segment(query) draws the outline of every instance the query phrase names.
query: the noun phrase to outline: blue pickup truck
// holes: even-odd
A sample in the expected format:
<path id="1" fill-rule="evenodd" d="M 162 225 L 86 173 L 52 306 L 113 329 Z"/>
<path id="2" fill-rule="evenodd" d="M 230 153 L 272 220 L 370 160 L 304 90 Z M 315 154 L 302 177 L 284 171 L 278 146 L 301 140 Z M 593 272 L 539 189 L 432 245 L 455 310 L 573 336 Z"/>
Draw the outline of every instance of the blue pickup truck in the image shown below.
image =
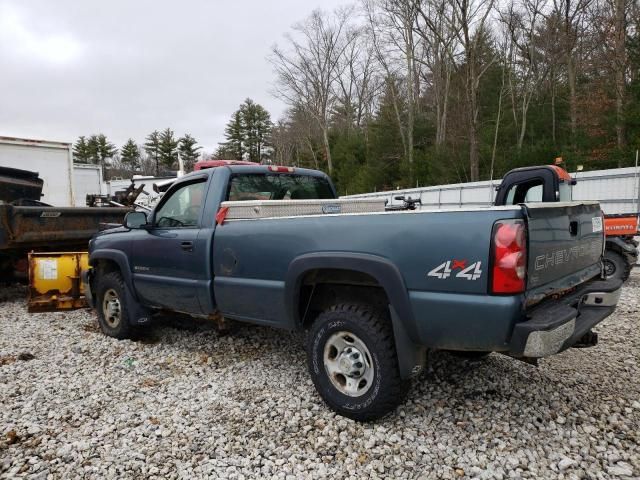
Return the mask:
<path id="1" fill-rule="evenodd" d="M 427 349 L 449 350 L 478 356 L 495 351 L 531 362 L 575 346 L 591 346 L 598 339 L 591 329 L 614 311 L 620 295 L 621 280 L 603 277 L 603 216 L 596 202 L 527 203 L 482 209 L 385 211 L 384 204 L 337 198 L 331 179 L 321 172 L 290 167 L 231 165 L 195 172 L 178 179 L 148 216 L 141 212 L 129 212 L 123 226 L 98 233 L 90 242 L 90 269 L 82 276 L 89 301 L 96 307 L 102 332 L 116 338 L 127 338 L 137 329 L 152 323 L 155 312 L 170 311 L 206 318 L 224 318 L 281 328 L 306 331 L 308 368 L 319 395 L 338 413 L 357 420 L 371 420 L 389 413 L 404 399 L 412 379 L 424 368 Z"/>

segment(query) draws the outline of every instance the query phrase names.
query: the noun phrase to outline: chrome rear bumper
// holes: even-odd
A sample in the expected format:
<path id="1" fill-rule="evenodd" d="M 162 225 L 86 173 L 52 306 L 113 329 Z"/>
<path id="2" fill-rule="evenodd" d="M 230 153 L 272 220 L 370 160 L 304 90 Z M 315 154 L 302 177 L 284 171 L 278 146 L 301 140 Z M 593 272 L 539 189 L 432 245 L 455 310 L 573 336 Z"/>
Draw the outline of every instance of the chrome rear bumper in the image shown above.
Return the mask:
<path id="1" fill-rule="evenodd" d="M 620 298 L 622 282 L 621 280 L 611 279 L 607 280 L 591 282 L 580 289 L 560 299 L 548 301 L 529 312 L 525 321 L 516 324 L 510 344 L 509 354 L 520 357 L 537 358 L 549 356 L 562 351 L 570 347 L 589 331 L 613 312 Z"/>

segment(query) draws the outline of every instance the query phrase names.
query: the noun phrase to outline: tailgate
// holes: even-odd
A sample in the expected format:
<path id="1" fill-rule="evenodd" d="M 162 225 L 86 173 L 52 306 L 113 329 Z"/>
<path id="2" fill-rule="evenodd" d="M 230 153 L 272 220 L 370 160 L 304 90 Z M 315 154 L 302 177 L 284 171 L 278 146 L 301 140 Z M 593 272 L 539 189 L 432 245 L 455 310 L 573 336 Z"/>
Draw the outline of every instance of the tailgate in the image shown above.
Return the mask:
<path id="1" fill-rule="evenodd" d="M 601 259 L 604 245 L 603 218 L 600 206 L 597 202 L 572 203 L 552 203 L 524 204 L 524 209 L 528 225 L 528 257 L 527 304 L 536 303 L 547 296 L 565 291 L 601 273 Z"/>

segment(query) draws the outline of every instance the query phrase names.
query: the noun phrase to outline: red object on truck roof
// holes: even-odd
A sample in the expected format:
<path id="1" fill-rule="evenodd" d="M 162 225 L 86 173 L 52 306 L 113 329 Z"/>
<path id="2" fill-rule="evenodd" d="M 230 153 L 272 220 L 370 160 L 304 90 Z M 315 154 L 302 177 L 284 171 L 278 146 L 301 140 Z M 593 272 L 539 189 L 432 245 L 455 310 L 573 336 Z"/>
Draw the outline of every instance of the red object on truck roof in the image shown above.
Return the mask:
<path id="1" fill-rule="evenodd" d="M 201 161 L 197 162 L 194 166 L 194 171 L 223 166 L 236 165 L 259 165 L 258 163 L 254 162 L 238 160 L 226 160 L 222 159 L 220 160 L 211 160 Z"/>
<path id="2" fill-rule="evenodd" d="M 550 166 L 556 173 L 559 179 L 565 181 L 571 181 L 572 179 L 570 175 L 565 169 L 558 165 L 550 165 Z"/>

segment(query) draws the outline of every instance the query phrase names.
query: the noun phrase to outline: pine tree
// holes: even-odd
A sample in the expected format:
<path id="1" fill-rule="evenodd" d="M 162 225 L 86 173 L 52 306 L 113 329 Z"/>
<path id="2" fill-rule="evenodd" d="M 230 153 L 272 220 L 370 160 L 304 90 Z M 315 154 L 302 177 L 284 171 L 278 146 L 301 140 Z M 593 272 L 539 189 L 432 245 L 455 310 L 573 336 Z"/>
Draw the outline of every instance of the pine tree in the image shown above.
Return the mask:
<path id="1" fill-rule="evenodd" d="M 160 135 L 160 143 L 159 150 L 160 162 L 168 169 L 172 169 L 177 161 L 178 159 L 178 147 L 179 141 L 174 137 L 174 133 L 170 128 L 166 128 Z"/>
<path id="2" fill-rule="evenodd" d="M 273 126 L 269 112 L 257 103 L 255 106 L 254 123 L 252 131 L 252 135 L 255 143 L 255 162 L 261 162 L 265 153 L 265 147 L 269 146 L 268 142 Z"/>
<path id="3" fill-rule="evenodd" d="M 242 116 L 244 132 L 243 133 L 243 143 L 251 161 L 257 162 L 261 161 L 266 139 L 269 135 L 272 127 L 272 124 L 269 113 L 260 105 L 247 98 L 244 103 L 240 106 L 240 111 Z"/>
<path id="4" fill-rule="evenodd" d="M 148 135 L 145 140 L 144 148 L 149 158 L 153 160 L 155 167 L 155 175 L 159 177 L 159 169 L 160 147 L 160 133 L 156 130 Z"/>
<path id="5" fill-rule="evenodd" d="M 225 137 L 227 141 L 225 142 L 226 150 L 233 152 L 234 159 L 239 160 L 243 160 L 245 151 L 244 146 L 244 141 L 245 133 L 242 113 L 241 110 L 237 110 L 232 116 L 230 121 L 225 128 Z"/>
<path id="6" fill-rule="evenodd" d="M 194 137 L 189 134 L 185 134 L 179 141 L 179 146 L 178 148 L 180 156 L 184 164 L 185 172 L 191 172 L 199 156 L 198 150 L 202 149 L 200 146 L 196 146 L 197 142 Z"/>
<path id="7" fill-rule="evenodd" d="M 231 119 L 227 125 L 225 131 L 225 137 L 227 141 L 223 145 L 225 151 L 232 151 L 234 158 L 240 160 L 246 157 L 250 160 L 256 162 L 260 162 L 264 153 L 264 148 L 267 144 L 267 140 L 270 134 L 273 125 L 269 114 L 262 106 L 247 98 L 233 114 Z"/>
<path id="8" fill-rule="evenodd" d="M 121 160 L 123 163 L 127 164 L 130 169 L 134 170 L 139 167 L 140 157 L 140 150 L 138 146 L 133 139 L 130 138 L 120 150 Z"/>
<path id="9" fill-rule="evenodd" d="M 229 147 L 226 143 L 221 143 L 215 151 L 211 156 L 211 159 L 222 160 L 228 159 L 232 159 L 236 156 L 234 150 Z"/>
<path id="10" fill-rule="evenodd" d="M 87 144 L 87 150 L 89 162 L 95 164 L 99 164 L 99 143 L 97 135 L 94 134 L 88 137 Z"/>
<path id="11" fill-rule="evenodd" d="M 101 166 L 104 176 L 105 172 L 106 160 L 111 159 L 117 153 L 117 149 L 113 143 L 109 142 L 104 134 L 92 134 L 86 142 L 87 148 L 86 146 L 87 157 L 90 163 L 96 164 Z"/>
<path id="12" fill-rule="evenodd" d="M 76 142 L 73 147 L 73 157 L 75 162 L 80 163 L 89 163 L 91 160 L 91 154 L 88 143 L 85 136 L 80 136 Z"/>
<path id="13" fill-rule="evenodd" d="M 117 148 L 113 143 L 109 142 L 104 134 L 98 134 L 97 139 L 97 145 L 98 159 L 101 164 L 104 164 L 106 159 L 111 159 L 117 152 Z"/>

